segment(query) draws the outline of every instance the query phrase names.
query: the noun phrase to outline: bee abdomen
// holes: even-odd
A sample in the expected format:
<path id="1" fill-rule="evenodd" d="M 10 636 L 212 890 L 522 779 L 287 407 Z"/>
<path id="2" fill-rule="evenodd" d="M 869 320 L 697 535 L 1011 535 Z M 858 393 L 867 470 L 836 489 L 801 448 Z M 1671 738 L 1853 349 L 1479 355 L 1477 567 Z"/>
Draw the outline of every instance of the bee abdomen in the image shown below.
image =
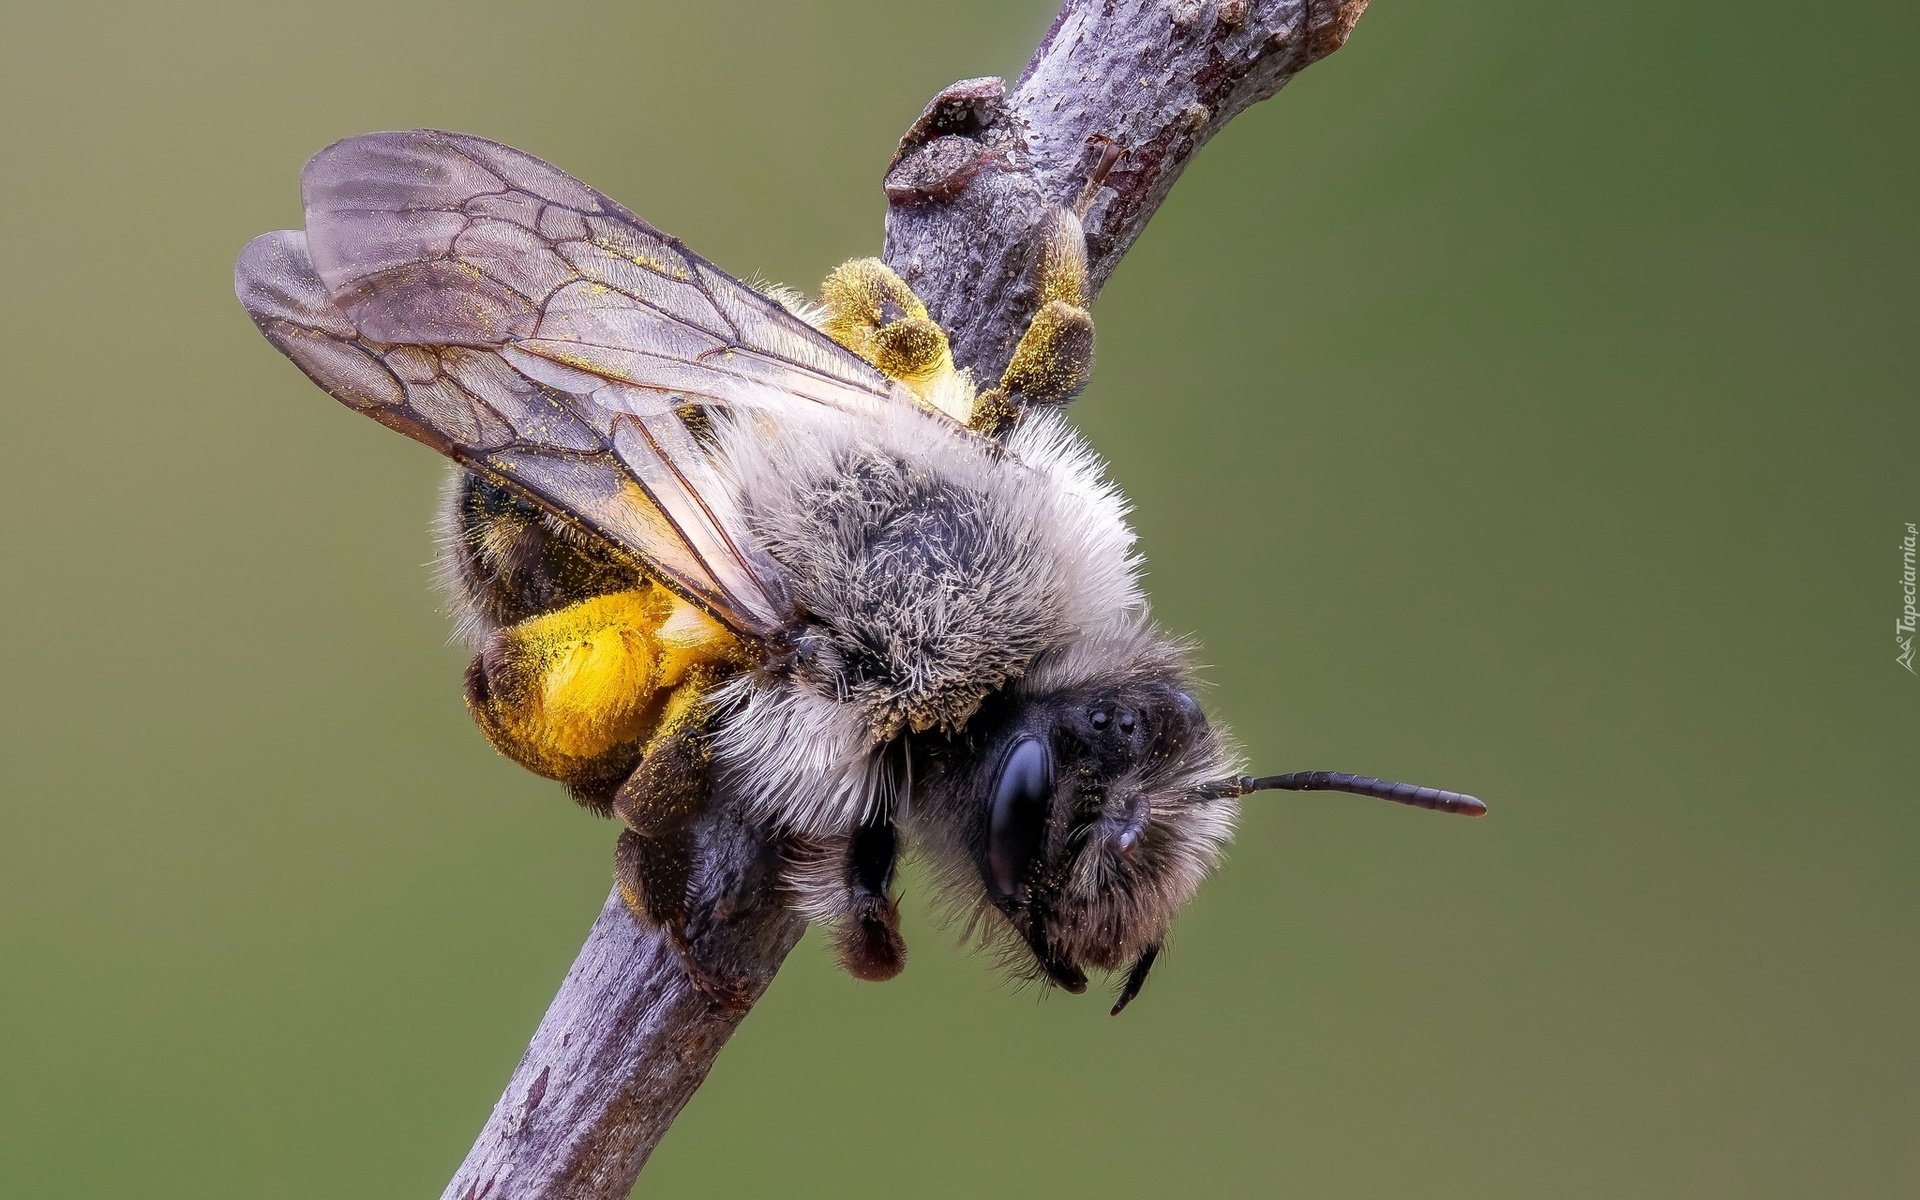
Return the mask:
<path id="1" fill-rule="evenodd" d="M 519 494 L 463 470 L 455 470 L 444 505 L 443 573 L 464 607 L 471 612 L 476 633 L 515 623 L 584 599 L 628 589 L 641 582 L 634 571 L 596 541 L 567 529 Z"/>

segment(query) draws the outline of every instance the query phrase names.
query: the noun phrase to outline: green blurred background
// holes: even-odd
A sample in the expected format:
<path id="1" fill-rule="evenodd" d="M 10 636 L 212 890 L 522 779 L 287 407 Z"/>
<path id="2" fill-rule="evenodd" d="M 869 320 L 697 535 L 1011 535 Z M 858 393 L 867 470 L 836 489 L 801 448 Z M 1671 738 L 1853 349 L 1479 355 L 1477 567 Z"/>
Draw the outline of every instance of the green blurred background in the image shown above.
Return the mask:
<path id="1" fill-rule="evenodd" d="M 1915 860 L 1920 682 L 1894 663 L 1901 533 L 1915 520 L 1913 14 L 1901 5 L 1380 2 L 1341 52 L 1235 123 L 1202 154 L 1100 300 L 1101 366 L 1076 413 L 1135 500 L 1160 614 L 1204 638 L 1221 717 L 1263 767 L 1361 770 L 1479 791 L 1495 813 L 1476 825 L 1356 800 L 1267 798 L 1252 804 L 1229 865 L 1193 904 L 1145 998 L 1117 1022 L 1101 1001 L 1016 992 L 929 922 L 907 877 L 911 970 L 884 988 L 848 981 L 809 937 L 651 1163 L 640 1191 L 665 1196 L 1899 1197 L 1920 1192 Z M 979 4 L 10 4 L 0 33 L 7 364 L 0 863 L 0 1195 L 25 1197 L 436 1196 L 482 1122 L 606 892 L 612 832 L 492 754 L 469 726 L 427 567 L 439 466 L 428 453 L 330 404 L 254 333 L 230 295 L 230 260 L 253 233 L 299 223 L 297 168 L 314 149 L 353 132 L 431 124 L 483 133 L 553 159 L 732 269 L 809 285 L 841 258 L 879 247 L 882 166 L 926 98 L 957 77 L 1016 72 L 1051 16 L 1044 0 Z"/>

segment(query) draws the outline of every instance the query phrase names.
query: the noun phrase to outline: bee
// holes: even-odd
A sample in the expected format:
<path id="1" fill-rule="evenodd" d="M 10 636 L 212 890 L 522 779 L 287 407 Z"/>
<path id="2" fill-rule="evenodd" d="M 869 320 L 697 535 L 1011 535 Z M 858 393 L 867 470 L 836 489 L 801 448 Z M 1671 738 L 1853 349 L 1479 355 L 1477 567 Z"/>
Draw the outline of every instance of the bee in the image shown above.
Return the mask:
<path id="1" fill-rule="evenodd" d="M 833 928 L 840 963 L 860 979 L 889 979 L 905 962 L 892 875 L 904 846 L 916 844 L 971 930 L 1004 950 L 1016 974 L 1081 993 L 1090 968 L 1124 973 L 1114 1013 L 1138 994 L 1175 918 L 1229 843 L 1241 795 L 1265 789 L 1342 790 L 1460 814 L 1485 811 L 1471 796 L 1335 773 L 1245 776 L 1229 738 L 1201 712 L 1189 647 L 1152 622 L 1122 493 L 1061 414 L 1092 368 L 1085 239 L 1074 211 L 1053 213 L 1034 269 L 1038 309 L 999 382 L 979 389 L 909 285 L 875 258 L 836 268 L 816 299 L 739 282 L 602 194 L 534 157 L 477 137 L 425 130 L 350 137 L 314 155 L 301 175 L 306 228 L 259 236 L 238 257 L 235 291 L 264 336 L 338 401 L 437 450 L 457 465 L 444 503 L 445 569 L 472 657 L 464 695 L 479 728 L 501 753 L 621 823 L 614 876 L 630 909 L 672 937 L 693 980 L 719 1003 L 739 1003 L 736 984 L 705 972 L 687 945 L 694 821 L 717 791 L 737 798 L 788 852 L 781 879 L 798 911 Z"/>

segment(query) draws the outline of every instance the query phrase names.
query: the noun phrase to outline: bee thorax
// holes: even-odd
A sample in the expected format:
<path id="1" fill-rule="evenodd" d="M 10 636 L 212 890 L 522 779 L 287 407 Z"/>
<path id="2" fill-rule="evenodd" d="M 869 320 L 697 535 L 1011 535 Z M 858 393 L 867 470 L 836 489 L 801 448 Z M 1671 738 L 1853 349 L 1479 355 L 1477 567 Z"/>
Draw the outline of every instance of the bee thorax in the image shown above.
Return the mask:
<path id="1" fill-rule="evenodd" d="M 721 700 L 729 714 L 715 743 L 722 775 L 771 823 L 796 832 L 828 833 L 891 805 L 881 751 L 906 731 L 955 730 L 968 725 L 989 695 L 1008 688 L 1143 605 L 1122 498 L 1102 477 L 1098 460 L 1063 422 L 1047 414 L 1021 421 L 1000 445 L 957 435 L 948 419 L 895 405 L 874 415 L 821 413 L 808 420 L 761 423 L 749 412 L 715 426 L 718 455 L 732 478 L 754 548 L 778 565 L 794 608 L 788 655 L 740 678 Z"/>
<path id="2" fill-rule="evenodd" d="M 774 488 L 754 491 L 754 529 L 766 551 L 788 570 L 805 623 L 793 669 L 798 681 L 820 694 L 855 706 L 878 742 L 911 730 L 958 729 L 992 691 L 1021 676 L 1039 655 L 1072 639 L 1083 621 L 1086 596 L 1073 591 L 1084 550 L 1060 539 L 1072 533 L 1053 480 L 1020 464 L 954 452 L 930 454 L 867 429 L 817 441 Z M 886 430 L 909 442 L 917 430 Z M 1115 565 L 1126 580 L 1123 549 Z"/>

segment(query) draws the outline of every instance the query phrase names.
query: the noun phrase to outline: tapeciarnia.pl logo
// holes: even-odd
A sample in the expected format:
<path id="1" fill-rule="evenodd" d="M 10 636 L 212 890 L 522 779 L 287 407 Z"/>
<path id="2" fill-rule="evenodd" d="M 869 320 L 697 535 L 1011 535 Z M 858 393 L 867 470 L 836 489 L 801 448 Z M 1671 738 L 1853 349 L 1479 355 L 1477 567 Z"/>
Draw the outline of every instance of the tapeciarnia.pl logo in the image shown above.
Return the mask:
<path id="1" fill-rule="evenodd" d="M 1916 623 L 1920 621 L 1920 612 L 1916 612 L 1916 548 L 1920 541 L 1920 529 L 1912 522 L 1906 524 L 1906 534 L 1902 542 L 1903 558 L 1902 586 L 1904 599 L 1903 612 L 1896 624 L 1896 639 L 1899 650 L 1896 661 L 1911 673 L 1917 674 L 1914 661 Z"/>

